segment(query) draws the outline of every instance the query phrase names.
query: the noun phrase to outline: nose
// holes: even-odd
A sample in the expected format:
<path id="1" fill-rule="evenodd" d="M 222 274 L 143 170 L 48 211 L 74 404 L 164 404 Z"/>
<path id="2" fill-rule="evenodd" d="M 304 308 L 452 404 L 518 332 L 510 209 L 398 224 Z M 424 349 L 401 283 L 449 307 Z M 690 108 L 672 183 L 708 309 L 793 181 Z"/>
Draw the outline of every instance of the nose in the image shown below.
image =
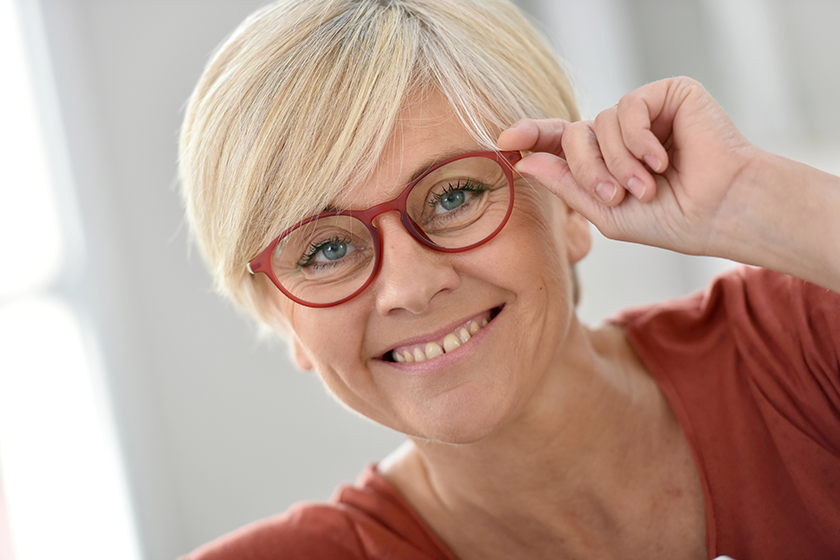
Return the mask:
<path id="1" fill-rule="evenodd" d="M 403 311 L 415 314 L 424 313 L 437 295 L 456 289 L 460 283 L 460 277 L 451 265 L 451 258 L 448 254 L 432 250 L 422 245 L 403 227 L 396 212 L 389 212 L 378 217 L 375 224 L 382 238 L 382 263 L 374 288 L 376 295 L 375 304 L 378 312 L 384 315 L 399 313 Z"/>

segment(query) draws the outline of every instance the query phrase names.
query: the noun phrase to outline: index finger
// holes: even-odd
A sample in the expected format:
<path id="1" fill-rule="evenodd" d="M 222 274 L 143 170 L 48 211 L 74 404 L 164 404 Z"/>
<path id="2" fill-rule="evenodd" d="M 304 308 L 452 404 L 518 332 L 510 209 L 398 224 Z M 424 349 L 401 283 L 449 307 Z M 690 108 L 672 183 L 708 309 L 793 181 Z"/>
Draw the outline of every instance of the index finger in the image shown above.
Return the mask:
<path id="1" fill-rule="evenodd" d="M 497 141 L 497 145 L 500 150 L 512 150 L 542 152 L 548 152 L 557 155 L 562 154 L 562 135 L 568 121 L 560 119 L 543 119 L 539 120 L 529 119 L 522 119 L 501 133 Z"/>

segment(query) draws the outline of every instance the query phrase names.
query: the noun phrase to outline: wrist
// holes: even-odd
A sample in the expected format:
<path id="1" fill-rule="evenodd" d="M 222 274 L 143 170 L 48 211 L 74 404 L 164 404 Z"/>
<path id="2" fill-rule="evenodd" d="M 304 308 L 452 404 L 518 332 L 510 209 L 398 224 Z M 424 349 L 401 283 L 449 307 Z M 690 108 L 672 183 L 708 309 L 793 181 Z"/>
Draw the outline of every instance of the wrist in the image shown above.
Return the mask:
<path id="1" fill-rule="evenodd" d="M 757 149 L 733 185 L 733 191 L 737 192 L 740 210 L 728 229 L 727 239 L 719 256 L 793 275 L 837 291 L 840 287 L 840 178 L 787 158 Z"/>

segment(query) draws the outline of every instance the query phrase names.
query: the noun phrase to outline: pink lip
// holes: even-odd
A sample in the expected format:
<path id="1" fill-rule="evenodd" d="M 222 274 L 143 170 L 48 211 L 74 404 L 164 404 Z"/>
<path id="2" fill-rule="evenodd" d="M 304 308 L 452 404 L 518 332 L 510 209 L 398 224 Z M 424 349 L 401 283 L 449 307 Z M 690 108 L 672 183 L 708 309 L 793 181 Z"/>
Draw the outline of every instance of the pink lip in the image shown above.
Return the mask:
<path id="1" fill-rule="evenodd" d="M 410 374 L 422 374 L 448 367 L 466 358 L 473 353 L 494 323 L 504 306 L 483 312 L 468 319 L 454 323 L 450 326 L 430 334 L 407 339 L 392 347 L 395 348 L 414 345 L 437 340 L 451 333 L 460 326 L 471 320 L 480 319 L 490 313 L 489 323 L 472 336 L 469 341 L 463 344 L 458 348 L 435 358 L 421 362 L 405 363 L 396 363 L 383 358 L 393 350 L 388 350 L 380 361 Z"/>

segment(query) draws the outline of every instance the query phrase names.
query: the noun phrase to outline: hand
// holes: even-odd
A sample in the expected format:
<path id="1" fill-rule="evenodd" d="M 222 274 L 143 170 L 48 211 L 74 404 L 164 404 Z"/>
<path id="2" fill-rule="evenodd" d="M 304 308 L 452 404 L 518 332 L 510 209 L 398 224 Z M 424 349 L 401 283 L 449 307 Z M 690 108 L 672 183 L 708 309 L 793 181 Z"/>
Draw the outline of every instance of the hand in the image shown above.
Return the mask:
<path id="1" fill-rule="evenodd" d="M 497 146 L 503 150 L 534 151 L 516 165 L 523 175 L 533 177 L 589 220 L 607 237 L 657 246 L 691 254 L 731 256 L 726 246 L 744 211 L 752 202 L 749 190 L 753 182 L 740 180 L 761 152 L 746 140 L 719 106 L 699 83 L 686 78 L 675 78 L 649 84 L 622 98 L 616 106 L 600 113 L 594 121 L 570 123 L 562 120 L 522 120 L 500 135 Z"/>

